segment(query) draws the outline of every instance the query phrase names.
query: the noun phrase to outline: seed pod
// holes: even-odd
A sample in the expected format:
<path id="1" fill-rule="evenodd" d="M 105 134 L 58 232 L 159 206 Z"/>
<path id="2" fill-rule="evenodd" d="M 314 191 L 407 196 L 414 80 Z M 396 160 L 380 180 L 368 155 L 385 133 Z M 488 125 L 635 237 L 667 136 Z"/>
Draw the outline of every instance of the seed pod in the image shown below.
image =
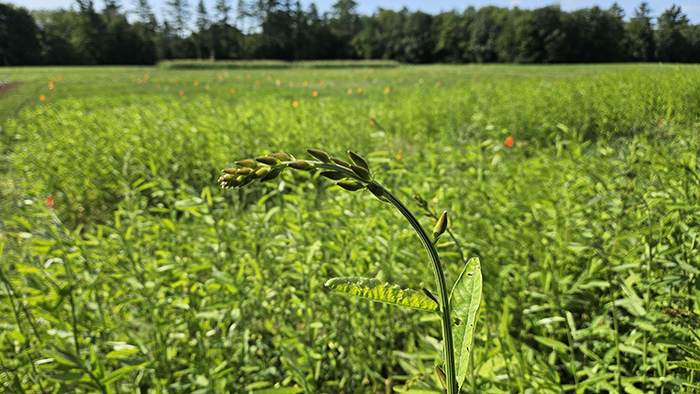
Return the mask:
<path id="1" fill-rule="evenodd" d="M 276 168 L 272 170 L 260 179 L 260 183 L 265 182 L 274 179 L 280 175 L 284 168 L 285 167 L 279 167 L 281 168 Z"/>
<path id="2" fill-rule="evenodd" d="M 288 161 L 292 160 L 292 157 L 289 155 L 285 153 L 276 153 L 267 155 L 267 156 L 273 157 L 281 161 Z"/>
<path id="3" fill-rule="evenodd" d="M 351 164 L 343 160 L 335 158 L 331 158 L 331 159 L 335 164 L 348 168 L 350 168 Z"/>
<path id="4" fill-rule="evenodd" d="M 265 176 L 269 171 L 270 173 L 270 167 L 264 167 L 259 169 L 252 174 L 250 176 L 251 179 L 261 178 Z"/>
<path id="5" fill-rule="evenodd" d="M 446 231 L 448 222 L 447 219 L 447 213 L 448 212 L 444 211 L 438 220 L 435 227 L 434 228 L 433 232 L 434 240 L 437 241 L 440 236 Z"/>
<path id="6" fill-rule="evenodd" d="M 368 164 L 365 159 L 351 151 L 348 151 L 348 155 L 349 155 L 353 163 L 358 166 L 363 168 L 369 172 L 369 168 Z"/>
<path id="7" fill-rule="evenodd" d="M 325 152 L 319 150 L 313 149 L 307 149 L 307 152 L 312 156 L 322 162 L 326 163 L 330 163 L 330 159 L 329 155 Z"/>
<path id="8" fill-rule="evenodd" d="M 366 186 L 369 191 L 376 197 L 380 200 L 384 202 L 389 202 L 389 201 L 385 196 L 384 189 L 380 186 L 374 183 L 368 183 Z"/>
<path id="9" fill-rule="evenodd" d="M 365 168 L 355 165 L 351 165 L 350 167 L 355 174 L 361 179 L 367 182 L 371 182 L 371 178 L 369 172 Z"/>
<path id="10" fill-rule="evenodd" d="M 255 161 L 251 159 L 245 159 L 247 160 L 243 160 L 235 162 L 235 164 L 241 167 L 245 167 L 254 168 L 258 167 L 258 163 Z"/>
<path id="11" fill-rule="evenodd" d="M 235 168 L 228 168 L 221 171 L 224 173 L 231 174 L 233 174 L 237 172 L 237 169 Z"/>
<path id="12" fill-rule="evenodd" d="M 332 180 L 339 180 L 343 179 L 347 177 L 347 175 L 339 172 L 331 171 L 325 171 L 320 173 L 320 175 Z"/>
<path id="13" fill-rule="evenodd" d="M 255 159 L 257 161 L 264 164 L 270 165 L 272 165 L 270 166 L 279 164 L 279 160 L 276 158 L 268 155 L 268 156 L 259 157 Z"/>
<path id="14" fill-rule="evenodd" d="M 345 179 L 338 182 L 336 184 L 346 190 L 351 191 L 356 191 L 361 189 L 365 187 L 362 183 L 357 181 Z"/>
<path id="15" fill-rule="evenodd" d="M 238 169 L 236 173 L 239 175 L 248 175 L 252 173 L 253 171 L 251 168 L 245 167 L 244 168 Z"/>
<path id="16" fill-rule="evenodd" d="M 435 367 L 436 373 L 444 389 L 445 388 L 446 390 L 446 376 L 444 372 L 441 368 L 440 366 L 436 365 Z"/>
<path id="17" fill-rule="evenodd" d="M 304 160 L 297 160 L 286 164 L 288 165 L 288 166 L 295 169 L 302 170 L 310 170 L 314 168 L 314 165 Z"/>

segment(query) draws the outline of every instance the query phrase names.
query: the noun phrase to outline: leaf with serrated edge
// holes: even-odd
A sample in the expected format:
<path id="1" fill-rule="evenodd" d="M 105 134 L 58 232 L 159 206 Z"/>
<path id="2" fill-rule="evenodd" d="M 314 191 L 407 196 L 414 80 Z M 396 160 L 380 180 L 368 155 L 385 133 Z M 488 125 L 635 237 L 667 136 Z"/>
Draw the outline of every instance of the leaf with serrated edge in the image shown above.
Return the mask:
<path id="1" fill-rule="evenodd" d="M 674 365 L 688 369 L 695 370 L 700 370 L 700 363 L 694 360 L 692 361 L 670 361 L 669 364 Z"/>
<path id="2" fill-rule="evenodd" d="M 453 324 L 452 330 L 454 342 L 455 359 L 457 372 L 457 383 L 460 388 L 466 376 L 470 353 L 473 343 L 473 339 L 478 311 L 480 306 L 482 294 L 482 277 L 480 267 L 480 263 L 478 258 L 472 258 L 468 262 L 454 285 L 450 297 L 450 302 L 451 318 L 460 322 L 459 325 Z"/>
<path id="3" fill-rule="evenodd" d="M 381 302 L 428 311 L 438 311 L 438 304 L 423 293 L 408 289 L 401 289 L 400 286 L 382 282 L 375 278 L 348 277 L 332 278 L 326 282 L 325 286 L 333 290 L 359 297 Z"/>

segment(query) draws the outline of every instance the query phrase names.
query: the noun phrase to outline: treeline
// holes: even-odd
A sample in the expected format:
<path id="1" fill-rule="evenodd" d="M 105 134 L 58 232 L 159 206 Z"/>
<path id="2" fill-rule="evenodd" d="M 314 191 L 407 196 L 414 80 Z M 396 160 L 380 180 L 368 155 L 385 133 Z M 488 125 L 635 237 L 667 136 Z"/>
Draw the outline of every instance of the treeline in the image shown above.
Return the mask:
<path id="1" fill-rule="evenodd" d="M 643 1 L 628 19 L 617 3 L 608 9 L 593 7 L 565 13 L 556 5 L 530 10 L 501 8 L 492 6 L 476 9 L 470 6 L 462 12 L 455 10 L 434 15 L 418 11 L 378 9 L 373 15 L 360 15 L 354 0 L 338 0 L 329 12 L 320 13 L 314 3 L 304 10 L 298 2 L 271 0 L 238 0 L 235 9 L 229 0 L 218 0 L 214 10 L 208 10 L 202 0 L 194 8 L 185 0 L 168 0 L 165 14 L 160 23 L 147 0 L 134 0 L 133 7 L 127 10 L 116 0 L 104 0 L 104 8 L 97 10 L 92 0 L 76 0 L 76 5 L 69 9 L 31 11 L 0 2 L 0 60 L 3 65 L 74 64 L 151 64 L 161 59 L 271 59 L 294 60 L 325 59 L 387 59 L 410 63 L 448 62 L 452 63 L 473 62 L 562 63 L 649 61 L 676 62 L 700 62 L 700 25 L 692 25 L 679 6 L 674 5 L 654 17 L 647 3 Z"/>

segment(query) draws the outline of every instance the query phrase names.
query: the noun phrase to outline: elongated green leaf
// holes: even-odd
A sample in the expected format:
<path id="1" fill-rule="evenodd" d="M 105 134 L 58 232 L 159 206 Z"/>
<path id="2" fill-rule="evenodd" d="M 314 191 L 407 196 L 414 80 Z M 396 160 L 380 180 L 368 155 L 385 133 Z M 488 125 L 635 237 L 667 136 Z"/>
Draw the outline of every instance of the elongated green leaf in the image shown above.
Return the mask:
<path id="1" fill-rule="evenodd" d="M 568 351 L 568 346 L 561 342 L 550 338 L 539 336 L 534 336 L 535 340 L 545 346 L 550 347 L 554 349 L 558 352 L 563 354 Z"/>
<path id="2" fill-rule="evenodd" d="M 476 320 L 482 297 L 482 277 L 480 267 L 480 263 L 478 258 L 472 258 L 467 263 L 459 277 L 455 283 L 450 296 L 450 304 L 451 316 L 453 320 L 453 327 L 452 331 L 454 340 L 457 375 L 457 384 L 461 388 L 467 373 L 470 352 L 473 344 L 473 340 L 476 324 Z"/>
<path id="3" fill-rule="evenodd" d="M 130 372 L 137 369 L 145 367 L 149 363 L 144 363 L 140 365 L 135 365 L 125 366 L 109 373 L 100 381 L 104 384 L 110 384 L 120 379 Z"/>
<path id="4" fill-rule="evenodd" d="M 676 365 L 687 369 L 696 370 L 700 370 L 700 362 L 694 360 L 692 361 L 670 361 L 669 364 L 674 365 Z"/>
<path id="5" fill-rule="evenodd" d="M 375 278 L 347 277 L 341 277 L 328 280 L 325 285 L 333 290 L 376 301 L 408 307 L 421 310 L 434 311 L 438 311 L 438 304 L 433 300 L 424 294 L 410 289 L 401 289 L 399 285 L 392 285 L 388 283 L 383 283 Z"/>
<path id="6" fill-rule="evenodd" d="M 303 388 L 297 387 L 284 387 L 282 388 L 277 388 L 258 390 L 253 393 L 257 394 L 296 394 L 304 391 Z"/>

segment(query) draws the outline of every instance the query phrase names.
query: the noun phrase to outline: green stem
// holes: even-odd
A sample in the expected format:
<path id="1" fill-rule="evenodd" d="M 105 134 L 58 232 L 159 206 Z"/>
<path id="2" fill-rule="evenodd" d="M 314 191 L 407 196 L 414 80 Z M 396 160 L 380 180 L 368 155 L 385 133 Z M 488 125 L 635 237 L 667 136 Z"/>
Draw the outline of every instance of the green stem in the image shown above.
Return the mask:
<path id="1" fill-rule="evenodd" d="M 617 384 L 619 393 L 623 393 L 621 381 L 621 358 L 619 346 L 619 333 L 618 320 L 616 310 L 615 301 L 612 290 L 613 282 L 614 278 L 611 279 L 608 272 L 608 281 L 610 284 L 609 289 L 609 294 L 611 302 L 611 307 L 613 316 L 614 330 L 615 343 L 616 361 L 617 362 L 616 379 Z"/>
<path id="2" fill-rule="evenodd" d="M 443 350 L 445 361 L 445 369 L 447 390 L 447 394 L 458 394 L 454 353 L 454 346 L 452 333 L 449 297 L 445 277 L 435 245 L 418 220 L 406 206 L 394 195 L 376 181 L 360 176 L 351 169 L 345 166 L 331 163 L 327 159 L 325 162 L 311 161 L 305 161 L 312 164 L 315 170 L 326 169 L 343 174 L 350 178 L 366 184 L 381 188 L 383 196 L 387 201 L 397 208 L 402 215 L 407 219 L 418 235 L 429 256 L 437 287 L 438 293 L 443 339 Z M 286 168 L 289 162 L 281 162 L 271 167 L 274 169 L 279 168 Z"/>
<path id="3" fill-rule="evenodd" d="M 443 349 L 445 360 L 445 369 L 447 388 L 448 394 L 457 394 L 458 390 L 456 380 L 453 337 L 452 334 L 449 298 L 445 277 L 440 261 L 439 256 L 434 244 L 420 223 L 408 208 L 395 196 L 385 188 L 375 181 L 373 183 L 381 187 L 385 191 L 385 196 L 393 206 L 395 206 L 408 221 L 417 233 L 424 247 L 428 253 L 438 289 L 438 297 L 440 301 L 440 309 L 443 338 Z"/>
<path id="4" fill-rule="evenodd" d="M 651 207 L 647 204 L 646 199 L 642 197 L 642 200 L 647 209 L 649 237 L 648 242 L 649 247 L 648 262 L 647 270 L 646 275 L 647 286 L 645 295 L 644 300 L 644 307 L 645 311 L 649 311 L 650 306 L 650 302 L 651 274 L 651 269 L 653 261 L 653 247 L 652 243 L 653 235 L 651 213 Z M 643 365 L 645 368 L 647 365 L 648 337 L 645 333 L 644 337 L 644 342 Z M 646 377 L 646 372 L 645 374 L 645 379 Z"/>

